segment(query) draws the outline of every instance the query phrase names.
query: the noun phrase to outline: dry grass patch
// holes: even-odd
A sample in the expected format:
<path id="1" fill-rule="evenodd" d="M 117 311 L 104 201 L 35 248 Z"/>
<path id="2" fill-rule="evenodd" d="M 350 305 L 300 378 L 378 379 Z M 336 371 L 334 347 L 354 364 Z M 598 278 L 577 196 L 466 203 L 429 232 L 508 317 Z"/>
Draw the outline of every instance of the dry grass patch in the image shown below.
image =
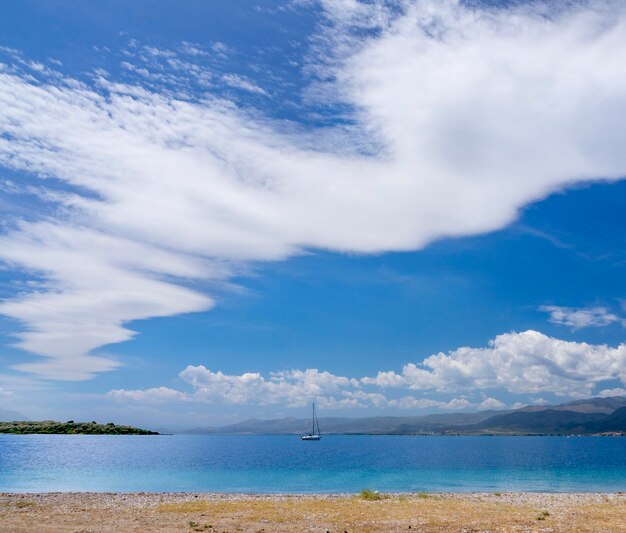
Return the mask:
<path id="1" fill-rule="evenodd" d="M 191 500 L 193 501 L 188 501 L 169 503 L 162 503 L 155 509 L 159 512 L 174 513 L 190 513 L 205 512 L 209 510 L 209 503 L 204 500 Z"/>
<path id="2" fill-rule="evenodd" d="M 363 489 L 358 496 L 362 499 L 366 500 L 375 501 L 389 498 L 389 496 L 381 493 L 377 491 L 373 491 L 369 489 Z"/>
<path id="3" fill-rule="evenodd" d="M 570 515 L 571 521 L 580 525 L 579 531 L 583 532 L 592 531 L 621 532 L 626 531 L 626 503 L 622 500 L 609 503 L 598 503 L 577 507 Z M 585 528 L 586 524 L 592 524 L 598 529 Z"/>
<path id="4" fill-rule="evenodd" d="M 205 525 L 210 518 L 216 529 L 227 527 L 228 531 L 237 530 L 251 531 L 250 526 L 264 528 L 268 531 L 289 531 L 291 526 L 308 524 L 302 530 L 360 531 L 364 532 L 409 530 L 428 531 L 448 531 L 465 528 L 469 531 L 514 531 L 518 530 L 539 531 L 547 527 L 554 531 L 619 531 L 626 508 L 623 503 L 599 503 L 574 509 L 567 513 L 557 513 L 529 505 L 508 503 L 501 496 L 496 500 L 486 501 L 481 497 L 470 498 L 423 494 L 403 495 L 381 495 L 373 492 L 365 497 L 361 494 L 354 496 L 328 497 L 284 497 L 278 498 L 256 497 L 234 499 L 196 500 L 160 504 L 156 509 L 160 512 L 188 514 L 194 531 L 212 530 Z"/>
<path id="5" fill-rule="evenodd" d="M 399 496 L 391 497 L 386 495 L 379 499 L 365 499 L 357 497 L 314 498 L 256 499 L 233 501 L 207 502 L 206 506 L 199 509 L 216 521 L 228 520 L 234 524 L 242 525 L 251 523 L 282 526 L 286 524 L 314 524 L 333 530 L 381 531 L 385 529 L 431 527 L 443 529 L 453 527 L 460 522 L 471 526 L 484 527 L 487 523 L 494 527 L 501 525 L 503 514 L 511 524 L 526 524 L 537 515 L 532 509 L 522 511 L 514 506 L 431 498 Z M 173 509 L 185 509 L 180 504 Z"/>
<path id="6" fill-rule="evenodd" d="M 426 497 L 419 494 L 386 495 L 380 499 L 363 499 L 359 494 L 338 496 L 262 496 L 189 494 L 141 494 L 132 495 L 73 494 L 30 495 L 24 499 L 11 495 L 0 495 L 0 509 L 4 515 L 0 520 L 0 530 L 23 533 L 41 530 L 41 524 L 45 523 L 47 532 L 62 533 L 73 531 L 162 532 L 181 531 L 279 533 L 305 532 L 362 533 L 386 532 L 393 533 L 418 531 L 424 533 L 462 532 L 537 533 L 602 533 L 626 531 L 626 498 L 622 495 L 593 495 L 523 494 L 473 494 L 465 495 L 431 494 Z M 25 502 L 18 508 L 19 500 Z"/>
<path id="7" fill-rule="evenodd" d="M 19 508 L 19 509 L 36 507 L 37 504 L 33 502 L 20 499 L 15 503 L 15 507 Z"/>

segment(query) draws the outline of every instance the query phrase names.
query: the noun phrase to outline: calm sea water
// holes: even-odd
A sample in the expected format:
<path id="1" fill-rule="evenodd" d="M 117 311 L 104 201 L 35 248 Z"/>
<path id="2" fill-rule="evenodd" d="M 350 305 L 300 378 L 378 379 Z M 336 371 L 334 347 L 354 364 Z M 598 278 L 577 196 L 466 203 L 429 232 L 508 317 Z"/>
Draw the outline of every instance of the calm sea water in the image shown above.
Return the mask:
<path id="1" fill-rule="evenodd" d="M 326 436 L 319 442 L 302 442 L 294 436 L 221 436 L 181 435 L 168 436 L 0 435 L 0 491 L 183 491 L 296 493 L 317 492 L 352 492 L 367 488 L 388 491 L 626 491 L 626 438 L 501 437 L 387 436 Z"/>

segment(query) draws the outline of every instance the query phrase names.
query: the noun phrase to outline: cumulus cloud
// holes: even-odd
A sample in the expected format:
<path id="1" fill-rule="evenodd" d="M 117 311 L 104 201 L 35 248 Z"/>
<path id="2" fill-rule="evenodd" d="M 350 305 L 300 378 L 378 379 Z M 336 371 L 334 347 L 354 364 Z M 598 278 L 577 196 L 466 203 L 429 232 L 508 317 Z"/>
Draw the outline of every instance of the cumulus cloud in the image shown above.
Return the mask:
<path id="1" fill-rule="evenodd" d="M 455 398 L 445 401 L 409 396 L 390 398 L 381 393 L 364 390 L 358 379 L 339 376 L 318 369 L 294 370 L 271 373 L 267 378 L 256 372 L 230 376 L 219 371 L 214 372 L 201 365 L 186 367 L 178 376 L 192 386 L 192 392 L 187 393 L 164 387 L 152 388 L 140 390 L 113 390 L 108 393 L 111 398 L 142 403 L 157 403 L 188 401 L 204 403 L 239 405 L 280 405 L 288 407 L 304 407 L 314 400 L 321 408 L 338 409 L 371 407 L 382 408 L 415 409 L 438 409 L 461 410 L 473 407 L 482 407 L 485 402 L 478 404 L 473 403 L 464 398 Z"/>
<path id="2" fill-rule="evenodd" d="M 408 387 L 415 390 L 434 390 L 442 392 L 450 392 L 461 390 L 503 389 L 513 393 L 528 394 L 551 392 L 559 396 L 580 397 L 590 396 L 598 383 L 613 379 L 620 379 L 626 383 L 626 345 L 622 344 L 616 347 L 559 340 L 535 331 L 530 330 L 522 333 L 510 333 L 499 335 L 484 348 L 462 347 L 450 352 L 432 355 L 419 364 L 409 363 L 398 373 L 391 371 L 380 372 L 377 376 L 363 378 L 362 383 L 383 387 Z"/>
<path id="3" fill-rule="evenodd" d="M 288 407 L 302 407 L 314 400 L 320 407 L 338 409 L 370 407 L 408 409 L 445 409 L 460 410 L 483 405 L 493 408 L 490 403 L 474 404 L 464 398 L 454 398 L 444 401 L 408 396 L 397 398 L 390 398 L 378 392 L 364 390 L 359 380 L 336 375 L 315 369 L 282 371 L 271 373 L 267 378 L 256 372 L 250 372 L 239 375 L 230 375 L 217 371 L 211 371 L 202 365 L 194 366 L 190 365 L 179 374 L 180 378 L 192 387 L 192 392 L 183 392 L 164 387 L 152 388 L 141 390 L 113 390 L 108 393 L 111 398 L 142 403 L 156 403 L 190 401 L 205 403 L 240 405 L 282 405 Z"/>
<path id="4" fill-rule="evenodd" d="M 274 405 L 279 404 L 291 407 L 302 406 L 317 398 L 323 407 L 337 407 L 362 406 L 364 401 L 375 403 L 382 399 L 354 389 L 360 388 L 358 381 L 315 369 L 283 371 L 270 374 L 267 378 L 256 372 L 249 372 L 238 375 L 229 375 L 219 371 L 213 372 L 202 365 L 196 366 L 189 365 L 178 376 L 193 388 L 193 393 L 185 393 L 163 387 L 140 390 L 110 390 L 109 395 L 115 398 L 141 402 L 162 401 L 186 401 L 191 400 L 208 403 Z"/>
<path id="5" fill-rule="evenodd" d="M 539 310 L 549 313 L 549 321 L 559 325 L 563 325 L 578 329 L 590 327 L 603 327 L 615 323 L 620 323 L 626 326 L 626 321 L 615 314 L 610 312 L 604 307 L 585 307 L 581 308 L 556 306 L 541 306 Z"/>
<path id="6" fill-rule="evenodd" d="M 450 352 L 431 355 L 418 364 L 408 363 L 401 372 L 382 371 L 373 377 L 350 378 L 313 369 L 276 372 L 265 377 L 258 372 L 230 375 L 201 366 L 188 366 L 178 376 L 191 386 L 194 391 L 171 396 L 173 400 L 189 400 L 210 403 L 304 406 L 314 399 L 323 407 L 334 408 L 367 407 L 409 409 L 503 409 L 506 403 L 486 392 L 523 394 L 552 393 L 558 396 L 578 398 L 592 396 L 596 387 L 604 382 L 617 379 L 626 385 L 626 344 L 613 347 L 558 340 L 532 330 L 524 332 L 499 335 L 484 348 L 462 347 Z M 150 389 L 143 391 L 111 391 L 112 396 L 139 401 L 148 400 L 162 389 Z M 481 394 L 482 401 L 460 396 L 445 400 L 421 397 L 415 394 L 431 392 L 454 396 L 460 389 L 468 394 Z M 413 392 L 399 397 L 387 394 L 385 389 L 402 389 Z M 607 389 L 600 392 L 601 396 L 620 395 L 624 389 Z M 539 405 L 547 403 L 546 399 L 529 397 L 529 402 Z"/>
<path id="7" fill-rule="evenodd" d="M 479 409 L 484 410 L 497 410 L 502 409 L 506 407 L 506 403 L 494 398 L 490 397 L 485 399 L 478 405 Z"/>
<path id="8" fill-rule="evenodd" d="M 0 312 L 19 321 L 18 346 L 46 359 L 19 365 L 20 369 L 54 379 L 83 379 L 118 366 L 117 360 L 89 353 L 96 348 L 133 337 L 125 324 L 133 320 L 209 309 L 214 301 L 193 287 L 195 282 L 227 278 L 239 262 L 281 260 L 309 249 L 364 253 L 419 249 L 435 239 L 490 231 L 511 222 L 522 205 L 579 180 L 617 179 L 626 175 L 626 127 L 622 119 L 626 94 L 626 9 L 621 2 L 593 1 L 552 10 L 545 4 L 508 8 L 470 7 L 455 1 L 413 1 L 390 7 L 378 3 L 322 2 L 327 14 L 309 65 L 322 81 L 311 95 L 349 104 L 353 125 L 308 132 L 238 108 L 234 103 L 212 97 L 185 98 L 155 85 L 141 86 L 106 79 L 103 74 L 89 85 L 24 60 L 0 68 L 0 165 L 40 177 L 50 206 L 48 217 L 19 220 L 4 227 L 0 242 L 0 259 L 44 282 L 43 288 L 0 303 Z M 399 378 L 414 385 L 455 372 L 408 366 Z M 146 51 L 179 69 L 193 70 L 192 62 L 177 62 L 171 51 Z M 523 367 L 519 383 L 543 383 L 543 365 L 532 371 Z M 481 365 L 485 383 L 499 382 Z M 127 57 L 126 70 L 133 71 L 133 54 Z M 399 379 L 394 373 L 376 379 Z M 233 398 L 243 393 L 232 387 Z M 145 60 L 137 68 L 150 69 Z"/>
<path id="9" fill-rule="evenodd" d="M 267 380 L 259 373 L 245 373 L 241 375 L 226 375 L 221 372 L 213 372 L 201 365 L 199 366 L 189 366 L 180 373 L 180 377 L 195 388 L 195 399 L 209 402 L 216 400 L 234 404 L 247 404 L 251 403 L 270 404 L 284 403 L 289 406 L 298 406 L 305 405 L 313 398 L 319 397 L 322 402 L 330 402 L 339 392 L 359 384 L 355 380 L 314 369 L 284 371 L 271 374 Z M 351 399 L 358 401 L 357 397 Z M 344 396 L 344 400 L 350 399 Z"/>
<path id="10" fill-rule="evenodd" d="M 626 396 L 626 389 L 617 387 L 619 388 L 605 389 L 601 390 L 598 394 L 598 396 L 603 397 L 624 396 Z"/>

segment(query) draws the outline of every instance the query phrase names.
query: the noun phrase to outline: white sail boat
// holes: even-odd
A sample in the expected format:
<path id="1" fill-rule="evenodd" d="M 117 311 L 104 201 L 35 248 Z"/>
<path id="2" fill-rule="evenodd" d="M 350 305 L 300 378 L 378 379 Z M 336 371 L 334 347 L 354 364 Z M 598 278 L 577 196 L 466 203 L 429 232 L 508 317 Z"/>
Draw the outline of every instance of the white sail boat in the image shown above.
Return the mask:
<path id="1" fill-rule="evenodd" d="M 310 432 L 301 436 L 301 440 L 310 441 L 316 441 L 321 439 L 319 427 L 319 423 L 317 418 L 315 405 L 313 401 L 312 408 L 312 424 Z"/>

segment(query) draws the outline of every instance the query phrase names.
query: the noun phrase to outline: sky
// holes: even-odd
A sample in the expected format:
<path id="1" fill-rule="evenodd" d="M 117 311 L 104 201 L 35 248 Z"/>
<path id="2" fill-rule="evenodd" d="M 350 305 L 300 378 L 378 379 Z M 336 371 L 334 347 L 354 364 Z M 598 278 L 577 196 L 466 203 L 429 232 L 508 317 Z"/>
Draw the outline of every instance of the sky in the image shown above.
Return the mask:
<path id="1" fill-rule="evenodd" d="M 314 400 L 322 416 L 402 415 L 509 408 L 626 393 L 626 213 L 626 5 L 614 0 L 556 2 L 419 0 L 115 1 L 23 1 L 0 5 L 0 409 L 17 411 L 30 419 L 92 420 L 169 428 L 220 425 L 252 417 L 306 416 Z"/>

